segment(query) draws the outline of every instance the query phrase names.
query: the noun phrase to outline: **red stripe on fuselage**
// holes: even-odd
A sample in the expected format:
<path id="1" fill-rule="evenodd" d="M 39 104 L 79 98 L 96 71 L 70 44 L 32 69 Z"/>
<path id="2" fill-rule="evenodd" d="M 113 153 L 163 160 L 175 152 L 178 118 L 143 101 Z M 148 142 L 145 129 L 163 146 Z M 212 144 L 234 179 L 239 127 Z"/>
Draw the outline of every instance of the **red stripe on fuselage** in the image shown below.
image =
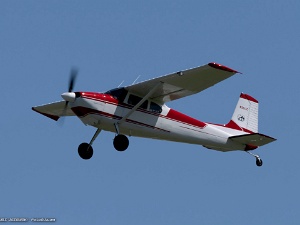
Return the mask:
<path id="1" fill-rule="evenodd" d="M 208 123 L 216 126 L 224 127 L 232 129 L 246 132 L 251 134 L 254 133 L 254 132 L 245 128 L 239 126 L 232 120 L 230 120 L 229 123 L 228 123 L 225 125 L 220 124 Z"/>
<path id="2" fill-rule="evenodd" d="M 186 115 L 175 110 L 171 109 L 170 110 L 165 118 L 170 119 L 174 121 L 180 122 L 184 124 L 190 125 L 195 127 L 203 129 L 206 125 L 206 123 L 200 121 Z"/>
<path id="3" fill-rule="evenodd" d="M 80 106 L 76 106 L 78 107 L 73 107 L 72 110 L 78 117 L 82 117 L 81 118 L 86 116 L 90 114 L 95 114 L 111 118 L 120 120 L 121 118 L 122 117 L 118 116 L 101 111 L 100 111 L 93 109 Z"/>
<path id="4" fill-rule="evenodd" d="M 72 110 L 78 117 L 82 118 L 91 114 L 94 114 L 109 118 L 119 120 L 123 118 L 121 117 L 116 115 L 101 111 L 84 107 L 79 106 L 77 107 L 73 107 Z M 166 132 L 171 132 L 151 125 L 136 121 L 137 120 L 126 119 L 126 122 L 131 123 L 142 126 L 154 129 L 160 130 Z"/>
<path id="5" fill-rule="evenodd" d="M 86 98 L 97 100 L 103 101 L 115 104 L 118 104 L 119 102 L 119 101 L 111 96 L 112 95 L 102 93 L 88 92 L 80 92 L 81 97 Z"/>
<path id="6" fill-rule="evenodd" d="M 161 115 L 160 113 L 152 112 L 146 110 L 138 107 L 137 111 L 145 113 L 151 115 L 163 118 L 181 123 L 187 125 L 202 129 L 207 125 L 203 122 L 188 116 L 175 110 L 171 109 L 169 111 L 167 115 L 165 116 Z M 115 105 L 119 107 L 123 107 L 128 109 L 132 109 L 133 107 L 132 105 L 121 103 L 110 95 L 101 93 L 85 92 L 81 92 L 81 97 L 84 98 L 103 102 L 109 104 Z"/>
<path id="7" fill-rule="evenodd" d="M 232 120 L 231 119 L 229 123 L 225 125 L 225 127 L 237 130 L 243 131 L 249 133 L 254 133 L 254 132 L 245 128 L 239 126 Z"/>
<path id="8" fill-rule="evenodd" d="M 134 106 L 127 104 L 119 102 L 119 101 L 110 95 L 106 94 L 89 92 L 81 92 L 81 97 L 87 99 L 103 102 L 104 103 L 113 105 L 123 107 L 128 109 L 132 109 Z M 140 108 L 139 107 L 136 111 L 147 113 L 147 114 L 159 116 L 160 114 L 156 112 L 148 111 L 144 109 Z"/>

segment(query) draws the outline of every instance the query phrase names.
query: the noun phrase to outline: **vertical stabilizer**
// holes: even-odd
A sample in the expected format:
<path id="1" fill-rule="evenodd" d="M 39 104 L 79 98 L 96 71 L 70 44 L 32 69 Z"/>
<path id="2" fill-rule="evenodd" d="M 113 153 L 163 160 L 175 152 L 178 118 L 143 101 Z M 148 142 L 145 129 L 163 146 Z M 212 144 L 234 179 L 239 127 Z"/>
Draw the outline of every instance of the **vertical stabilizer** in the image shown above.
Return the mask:
<path id="1" fill-rule="evenodd" d="M 251 133 L 257 133 L 258 131 L 258 101 L 254 98 L 249 95 L 242 93 L 241 94 L 231 120 L 226 126 L 227 127 L 240 130 Z"/>

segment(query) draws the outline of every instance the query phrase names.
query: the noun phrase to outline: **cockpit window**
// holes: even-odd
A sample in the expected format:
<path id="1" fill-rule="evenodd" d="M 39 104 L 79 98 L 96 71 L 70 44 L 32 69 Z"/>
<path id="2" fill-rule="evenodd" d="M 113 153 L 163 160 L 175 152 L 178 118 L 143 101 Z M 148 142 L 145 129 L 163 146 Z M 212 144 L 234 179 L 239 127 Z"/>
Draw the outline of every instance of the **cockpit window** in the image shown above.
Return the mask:
<path id="1" fill-rule="evenodd" d="M 135 105 L 139 103 L 139 102 L 143 99 L 139 97 L 131 94 L 130 96 L 129 94 L 128 103 L 128 104 L 133 105 Z M 148 105 L 148 101 L 146 101 L 148 100 L 144 101 L 140 107 L 140 108 L 147 109 Z"/>
<path id="2" fill-rule="evenodd" d="M 117 88 L 110 90 L 104 93 L 107 94 L 108 94 L 112 96 L 116 99 L 120 101 L 121 102 L 123 102 L 128 92 L 129 91 L 125 90 L 125 88 Z"/>
<path id="3" fill-rule="evenodd" d="M 150 105 L 150 111 L 152 112 L 161 113 L 162 111 L 161 105 L 160 107 L 158 104 L 157 104 L 153 102 L 151 102 Z"/>

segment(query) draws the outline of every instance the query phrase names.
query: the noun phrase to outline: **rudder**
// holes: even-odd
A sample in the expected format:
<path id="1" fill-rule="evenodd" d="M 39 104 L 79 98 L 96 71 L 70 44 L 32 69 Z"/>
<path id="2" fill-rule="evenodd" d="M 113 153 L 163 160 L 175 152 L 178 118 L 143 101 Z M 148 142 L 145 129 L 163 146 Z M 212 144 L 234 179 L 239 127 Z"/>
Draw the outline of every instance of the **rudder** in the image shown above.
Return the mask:
<path id="1" fill-rule="evenodd" d="M 258 105 L 259 105 L 257 100 L 251 96 L 247 94 L 241 93 L 241 94 L 232 117 L 230 121 L 226 126 L 227 127 L 244 131 L 250 133 L 257 133 L 258 131 Z"/>

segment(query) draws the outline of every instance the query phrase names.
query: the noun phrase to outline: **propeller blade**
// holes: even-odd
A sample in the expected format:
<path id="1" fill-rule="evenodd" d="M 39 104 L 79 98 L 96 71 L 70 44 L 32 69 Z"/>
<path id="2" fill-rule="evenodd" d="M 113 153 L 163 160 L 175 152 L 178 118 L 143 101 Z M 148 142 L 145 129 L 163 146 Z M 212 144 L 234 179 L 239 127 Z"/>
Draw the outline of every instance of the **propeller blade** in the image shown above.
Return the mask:
<path id="1" fill-rule="evenodd" d="M 78 73 L 78 69 L 74 68 L 72 68 L 70 74 L 69 87 L 68 92 L 72 92 L 75 84 L 76 78 Z"/>
<path id="2" fill-rule="evenodd" d="M 76 68 L 72 68 L 70 74 L 68 90 L 68 92 L 72 92 L 75 85 L 76 77 L 77 79 L 78 69 Z M 69 102 L 70 101 L 66 101 L 65 104 L 65 105 L 59 120 L 60 125 L 63 125 L 64 121 L 65 115 L 66 114 Z"/>
<path id="3" fill-rule="evenodd" d="M 68 105 L 69 102 L 67 101 L 66 100 L 64 108 L 62 114 L 61 112 L 60 120 L 62 121 L 65 119 L 63 119 L 66 113 Z"/>

